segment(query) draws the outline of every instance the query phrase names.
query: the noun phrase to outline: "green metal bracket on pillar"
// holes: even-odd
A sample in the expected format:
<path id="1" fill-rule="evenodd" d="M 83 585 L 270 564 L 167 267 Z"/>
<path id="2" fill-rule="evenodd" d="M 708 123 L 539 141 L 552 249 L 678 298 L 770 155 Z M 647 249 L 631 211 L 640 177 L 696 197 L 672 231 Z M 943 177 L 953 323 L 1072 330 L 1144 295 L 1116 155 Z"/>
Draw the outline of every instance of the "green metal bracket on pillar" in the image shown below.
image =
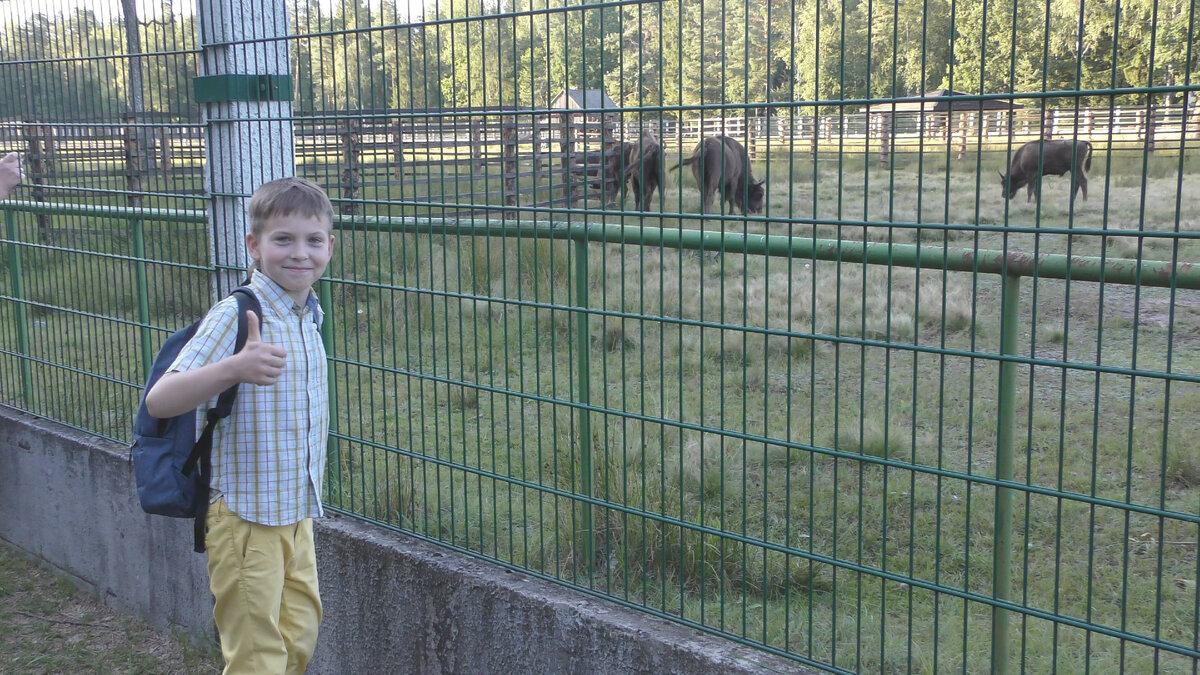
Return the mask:
<path id="1" fill-rule="evenodd" d="M 293 84 L 291 75 L 269 74 L 227 74 L 223 75 L 205 76 L 193 78 L 194 95 L 198 103 L 226 101 L 290 101 L 293 97 Z"/>

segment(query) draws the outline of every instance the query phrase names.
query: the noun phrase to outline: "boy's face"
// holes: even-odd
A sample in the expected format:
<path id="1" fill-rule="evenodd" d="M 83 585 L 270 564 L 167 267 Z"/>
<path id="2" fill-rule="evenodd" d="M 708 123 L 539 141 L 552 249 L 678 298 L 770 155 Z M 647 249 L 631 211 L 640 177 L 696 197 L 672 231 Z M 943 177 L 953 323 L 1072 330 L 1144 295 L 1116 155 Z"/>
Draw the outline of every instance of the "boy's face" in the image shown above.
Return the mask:
<path id="1" fill-rule="evenodd" d="M 270 218 L 265 222 L 259 238 L 252 233 L 247 235 L 246 240 L 248 251 L 260 270 L 282 287 L 297 304 L 303 305 L 311 288 L 323 273 L 331 257 L 334 246 L 334 238 L 331 231 L 331 225 L 321 218 L 293 214 Z"/>

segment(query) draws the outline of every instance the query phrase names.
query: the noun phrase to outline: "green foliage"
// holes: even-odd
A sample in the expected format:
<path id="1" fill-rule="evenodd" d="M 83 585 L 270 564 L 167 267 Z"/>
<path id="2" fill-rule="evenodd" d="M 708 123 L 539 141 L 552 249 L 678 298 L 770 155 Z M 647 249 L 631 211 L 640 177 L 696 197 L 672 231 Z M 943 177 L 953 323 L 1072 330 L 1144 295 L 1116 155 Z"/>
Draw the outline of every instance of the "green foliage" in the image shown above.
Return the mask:
<path id="1" fill-rule="evenodd" d="M 0 61 L 7 62 L 4 72 L 5 81 L 20 88 L 21 96 L 5 96 L 0 102 L 0 118 L 45 121 L 56 120 L 69 121 L 119 117 L 131 108 L 129 88 L 132 61 L 122 57 L 131 51 L 123 24 L 114 18 L 101 20 L 93 9 L 75 8 L 69 13 L 38 13 L 24 17 L 18 14 L 3 30 L 4 39 L 0 41 Z M 164 4 L 165 9 L 151 9 L 140 18 L 136 35 L 143 58 L 137 61 L 144 82 L 154 84 L 144 87 L 143 109 L 194 120 L 196 108 L 191 99 L 191 77 L 196 72 L 194 16 L 170 13 L 171 4 Z"/>
<path id="2" fill-rule="evenodd" d="M 500 3 L 440 2 L 411 18 L 392 1 L 343 0 L 328 7 L 313 0 L 293 4 L 291 51 L 298 111 L 541 107 L 564 88 L 603 88 L 623 107 L 814 101 L 835 112 L 837 100 L 916 95 L 941 86 L 972 93 L 1016 93 L 1178 85 L 1187 71 L 1192 8 L 1188 0 L 1125 3 L 1119 16 L 1113 3 L 953 3 L 946 0 L 888 3 L 757 0 L 751 4 L 716 1 L 587 6 L 556 0 L 506 0 Z M 108 119 L 130 108 L 131 61 L 120 57 L 130 48 L 122 23 L 79 8 L 68 15 L 39 13 L 14 19 L 0 44 L 0 60 L 13 62 L 4 72 L 26 95 L 0 99 L 0 116 L 14 119 Z M 190 80 L 195 71 L 195 16 L 165 8 L 137 17 L 144 110 L 195 119 Z M 1145 94 L 1124 94 L 1085 98 L 1083 106 L 1144 104 Z M 1050 100 L 1048 105 L 1074 105 L 1074 100 Z M 701 113 L 691 107 L 680 112 L 688 118 Z M 1179 102 L 1169 92 L 1161 100 Z"/>

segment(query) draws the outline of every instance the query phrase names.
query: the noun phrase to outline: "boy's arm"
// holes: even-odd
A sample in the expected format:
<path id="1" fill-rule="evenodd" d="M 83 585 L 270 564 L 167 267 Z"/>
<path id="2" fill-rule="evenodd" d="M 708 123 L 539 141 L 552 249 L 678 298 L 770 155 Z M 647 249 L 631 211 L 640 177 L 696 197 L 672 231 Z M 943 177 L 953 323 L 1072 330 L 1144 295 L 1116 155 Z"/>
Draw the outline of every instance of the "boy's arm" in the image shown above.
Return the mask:
<path id="1" fill-rule="evenodd" d="M 146 394 L 145 403 L 147 411 L 158 419 L 173 417 L 194 409 L 235 384 L 248 383 L 264 386 L 274 385 L 281 374 L 286 361 L 286 351 L 283 347 L 262 342 L 257 315 L 247 310 L 247 339 L 242 351 L 215 362 L 189 371 L 174 371 L 164 374 Z"/>

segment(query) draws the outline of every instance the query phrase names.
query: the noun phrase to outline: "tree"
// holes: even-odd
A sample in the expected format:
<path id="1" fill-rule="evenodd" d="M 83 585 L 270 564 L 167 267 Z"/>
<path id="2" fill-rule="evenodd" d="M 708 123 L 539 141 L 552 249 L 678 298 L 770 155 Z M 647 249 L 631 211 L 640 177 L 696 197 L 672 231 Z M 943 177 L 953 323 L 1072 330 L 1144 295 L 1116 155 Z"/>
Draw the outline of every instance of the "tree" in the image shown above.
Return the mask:
<path id="1" fill-rule="evenodd" d="M 141 38 L 139 28 L 136 0 L 121 0 L 123 19 L 121 23 L 123 27 L 126 41 L 126 53 L 130 56 L 127 60 L 128 74 L 128 100 L 129 112 L 135 119 L 140 120 L 144 109 L 144 86 L 143 82 Z"/>
<path id="2" fill-rule="evenodd" d="M 619 72 L 621 61 L 621 10 L 611 6 L 588 7 L 559 11 L 566 6 L 562 0 L 514 0 L 508 9 L 521 14 L 507 25 L 502 35 L 504 39 L 496 63 L 505 63 L 503 72 L 513 72 L 511 99 L 519 106 L 543 107 L 564 88 L 587 89 L 603 89 L 610 84 L 609 75 Z"/>
<path id="3" fill-rule="evenodd" d="M 438 25 L 435 31 L 441 68 L 439 80 L 444 105 L 459 107 L 498 107 L 502 105 L 499 55 L 504 53 L 498 19 L 488 16 L 495 14 L 496 8 L 486 6 L 482 0 L 451 0 L 447 5 L 443 5 L 439 18 L 453 22 L 446 26 Z"/>
<path id="4" fill-rule="evenodd" d="M 338 5 L 331 22 L 331 30 L 339 33 L 333 40 L 333 48 L 324 54 L 322 77 L 326 94 L 331 95 L 333 106 L 340 109 L 375 109 L 385 107 L 392 98 L 391 89 L 394 81 L 387 76 L 383 45 L 384 33 L 377 29 L 377 19 L 366 0 L 348 0 Z"/>

